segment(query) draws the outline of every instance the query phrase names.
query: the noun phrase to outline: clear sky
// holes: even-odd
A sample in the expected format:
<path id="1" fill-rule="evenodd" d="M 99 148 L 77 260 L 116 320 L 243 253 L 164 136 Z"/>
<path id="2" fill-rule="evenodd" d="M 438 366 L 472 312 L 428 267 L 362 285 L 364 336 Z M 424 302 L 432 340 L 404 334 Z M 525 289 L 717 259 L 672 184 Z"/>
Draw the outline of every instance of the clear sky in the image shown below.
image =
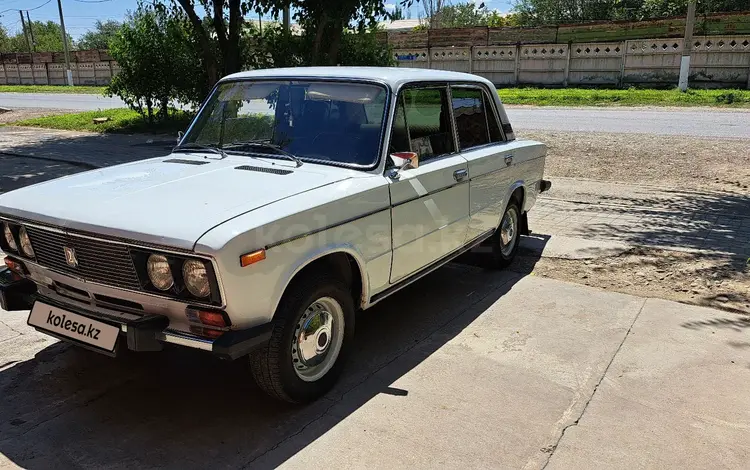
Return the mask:
<path id="1" fill-rule="evenodd" d="M 137 5 L 137 0 L 62 0 L 65 21 L 68 32 L 74 39 L 78 38 L 94 25 L 97 20 L 105 21 L 111 19 L 119 21 L 124 20 L 127 10 L 134 10 Z M 18 10 L 28 10 L 32 21 L 59 21 L 57 5 L 57 0 L 0 0 L 0 11 L 9 10 L 1 13 L 0 21 L 6 28 L 11 35 L 22 30 Z M 511 9 L 511 0 L 493 0 L 485 1 L 473 0 L 477 3 L 484 3 L 487 8 L 492 10 L 496 9 L 505 12 Z M 423 5 L 416 3 L 411 7 L 412 18 L 423 16 Z M 400 2 L 400 0 L 386 0 L 386 4 L 390 7 Z M 454 0 L 450 3 L 461 3 L 466 0 Z"/>

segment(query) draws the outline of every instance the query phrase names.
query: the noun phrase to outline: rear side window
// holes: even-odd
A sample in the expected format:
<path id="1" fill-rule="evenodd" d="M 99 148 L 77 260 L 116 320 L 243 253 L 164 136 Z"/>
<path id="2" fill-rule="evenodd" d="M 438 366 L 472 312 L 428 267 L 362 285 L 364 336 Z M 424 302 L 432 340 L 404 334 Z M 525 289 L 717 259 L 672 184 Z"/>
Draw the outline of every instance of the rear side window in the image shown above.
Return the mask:
<path id="1" fill-rule="evenodd" d="M 497 120 L 488 98 L 482 90 L 477 88 L 465 88 L 457 87 L 451 89 L 453 113 L 459 138 L 460 150 L 464 150 L 494 142 L 503 141 Z"/>
<path id="2" fill-rule="evenodd" d="M 418 153 L 421 161 L 427 160 L 433 157 L 453 153 L 455 149 L 450 120 L 450 111 L 448 107 L 447 88 L 426 88 L 424 89 L 406 89 L 400 93 L 396 111 L 391 139 L 390 152 L 411 151 Z"/>

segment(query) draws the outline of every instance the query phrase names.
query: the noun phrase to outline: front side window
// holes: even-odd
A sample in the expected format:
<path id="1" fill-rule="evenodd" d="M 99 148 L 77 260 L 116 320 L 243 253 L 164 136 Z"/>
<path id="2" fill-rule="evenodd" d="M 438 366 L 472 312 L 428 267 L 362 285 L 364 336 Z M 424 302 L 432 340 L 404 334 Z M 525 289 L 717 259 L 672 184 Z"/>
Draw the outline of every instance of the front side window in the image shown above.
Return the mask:
<path id="1" fill-rule="evenodd" d="M 285 153 L 292 154 L 302 160 L 362 166 L 374 166 L 378 159 L 387 92 L 384 87 L 372 84 L 325 81 L 268 81 L 229 82 L 219 85 L 209 99 L 183 142 L 221 148 L 229 153 L 247 154 L 260 153 L 270 156 Z"/>
<path id="2" fill-rule="evenodd" d="M 390 143 L 389 153 L 409 151 L 416 152 L 420 158 L 421 162 L 437 156 L 454 153 L 455 149 L 447 97 L 447 88 L 427 88 L 421 89 L 404 89 L 399 95 Z"/>
<path id="3" fill-rule="evenodd" d="M 482 90 L 475 88 L 465 88 L 457 87 L 451 89 L 453 111 L 461 150 L 464 150 L 498 141 L 500 134 L 494 114 L 490 108 L 488 112 Z M 494 129 L 490 129 L 488 125 L 488 113 L 494 122 Z M 490 130 L 492 130 L 492 138 Z"/>

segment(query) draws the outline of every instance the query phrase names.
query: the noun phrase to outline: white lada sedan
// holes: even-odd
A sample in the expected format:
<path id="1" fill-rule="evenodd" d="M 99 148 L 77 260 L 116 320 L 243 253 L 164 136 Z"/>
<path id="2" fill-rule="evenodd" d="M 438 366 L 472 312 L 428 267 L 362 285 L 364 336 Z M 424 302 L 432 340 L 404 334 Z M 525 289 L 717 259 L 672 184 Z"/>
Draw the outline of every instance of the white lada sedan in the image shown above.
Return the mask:
<path id="1" fill-rule="evenodd" d="M 312 401 L 334 385 L 354 341 L 355 311 L 366 309 L 481 243 L 492 245 L 492 263 L 507 266 L 518 250 L 519 235 L 527 231 L 526 216 L 539 194 L 551 185 L 543 177 L 546 147 L 538 142 L 517 140 L 492 83 L 475 75 L 444 71 L 397 68 L 324 68 L 265 69 L 229 75 L 218 83 L 173 152 L 167 156 L 81 173 L 0 195 L 0 246 L 7 255 L 6 268 L 0 275 L 3 307 L 7 310 L 30 310 L 28 324 L 45 333 L 112 356 L 123 348 L 153 352 L 168 343 L 204 350 L 226 359 L 249 358 L 250 368 L 259 385 L 272 396 L 292 402 Z"/>

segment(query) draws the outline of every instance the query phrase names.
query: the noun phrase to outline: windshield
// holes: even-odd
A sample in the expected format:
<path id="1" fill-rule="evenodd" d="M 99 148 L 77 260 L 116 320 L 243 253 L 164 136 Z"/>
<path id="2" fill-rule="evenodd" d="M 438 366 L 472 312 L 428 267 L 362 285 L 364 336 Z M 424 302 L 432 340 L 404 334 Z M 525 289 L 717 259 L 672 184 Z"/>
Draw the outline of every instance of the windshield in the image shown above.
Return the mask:
<path id="1" fill-rule="evenodd" d="M 182 144 L 197 144 L 225 149 L 229 153 L 236 152 L 284 158 L 295 157 L 300 159 L 370 167 L 377 162 L 385 111 L 386 89 L 379 85 L 326 81 L 242 81 L 220 84 L 206 103 Z"/>

